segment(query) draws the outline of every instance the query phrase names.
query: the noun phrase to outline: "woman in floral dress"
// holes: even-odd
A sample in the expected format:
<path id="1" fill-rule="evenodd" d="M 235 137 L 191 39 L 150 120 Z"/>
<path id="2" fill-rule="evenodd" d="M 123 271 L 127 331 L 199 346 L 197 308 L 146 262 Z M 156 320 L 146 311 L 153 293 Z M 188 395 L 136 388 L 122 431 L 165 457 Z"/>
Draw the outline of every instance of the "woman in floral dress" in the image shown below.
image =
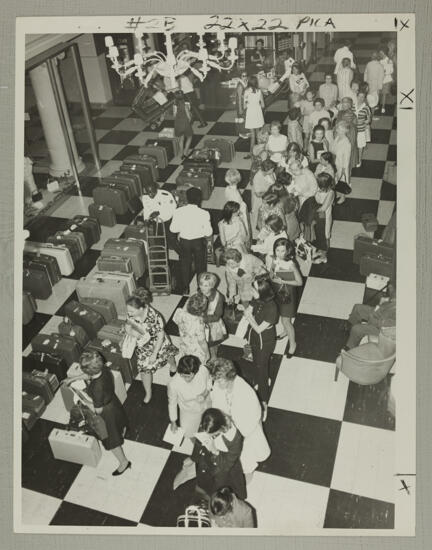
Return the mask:
<path id="1" fill-rule="evenodd" d="M 183 309 L 177 309 L 173 317 L 174 322 L 178 325 L 180 338 L 179 347 L 180 357 L 187 355 L 193 355 L 199 358 L 203 365 L 209 360 L 210 356 L 207 340 L 206 327 L 204 320 L 204 316 L 207 311 L 208 305 L 208 298 L 199 292 L 190 296 Z"/>

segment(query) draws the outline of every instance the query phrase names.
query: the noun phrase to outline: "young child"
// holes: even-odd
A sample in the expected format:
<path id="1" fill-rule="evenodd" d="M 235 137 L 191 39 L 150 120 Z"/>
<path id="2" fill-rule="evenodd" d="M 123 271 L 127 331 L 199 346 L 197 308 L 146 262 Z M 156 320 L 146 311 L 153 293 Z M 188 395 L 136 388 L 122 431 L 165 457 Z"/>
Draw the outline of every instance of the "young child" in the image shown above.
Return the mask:
<path id="1" fill-rule="evenodd" d="M 303 116 L 302 124 L 304 137 L 303 146 L 304 144 L 303 150 L 306 151 L 309 143 L 310 135 L 312 130 L 310 118 L 311 113 L 314 111 L 314 94 L 312 90 L 308 89 L 305 94 L 305 99 L 300 100 L 299 104 L 302 116 Z"/>
<path id="2" fill-rule="evenodd" d="M 351 67 L 351 60 L 348 58 L 344 58 L 338 71 L 337 76 L 338 96 L 340 101 L 346 97 L 351 97 L 351 84 L 354 75 L 353 70 Z"/>
<path id="3" fill-rule="evenodd" d="M 303 150 L 303 136 L 302 134 L 303 130 L 300 121 L 301 115 L 301 111 L 299 107 L 294 107 L 288 110 L 287 136 L 289 143 L 295 143 L 299 146 L 300 150 Z"/>
<path id="4" fill-rule="evenodd" d="M 228 169 L 225 176 L 225 182 L 228 183 L 224 193 L 226 202 L 232 201 L 238 203 L 240 207 L 239 214 L 244 224 L 248 234 L 248 240 L 250 241 L 251 236 L 250 219 L 246 203 L 245 203 L 239 190 L 238 189 L 238 185 L 241 181 L 241 176 L 240 172 L 236 169 Z"/>
<path id="5" fill-rule="evenodd" d="M 258 211 L 257 228 L 259 231 L 265 226 L 265 221 L 270 215 L 275 214 L 282 218 L 284 222 L 284 212 L 280 200 L 279 195 L 269 190 L 263 195 L 262 199 L 262 203 Z"/>
<path id="6" fill-rule="evenodd" d="M 325 137 L 325 130 L 323 126 L 317 125 L 313 129 L 312 134 L 312 138 L 309 144 L 308 153 L 310 168 L 314 172 L 319 161 L 320 157 L 322 153 L 328 151 L 329 146 Z"/>
<path id="7" fill-rule="evenodd" d="M 258 235 L 258 243 L 251 246 L 252 251 L 263 255 L 272 254 L 274 242 L 279 238 L 283 237 L 287 238 L 286 232 L 284 229 L 284 222 L 281 217 L 275 214 L 271 214 L 265 221 L 265 225 Z"/>

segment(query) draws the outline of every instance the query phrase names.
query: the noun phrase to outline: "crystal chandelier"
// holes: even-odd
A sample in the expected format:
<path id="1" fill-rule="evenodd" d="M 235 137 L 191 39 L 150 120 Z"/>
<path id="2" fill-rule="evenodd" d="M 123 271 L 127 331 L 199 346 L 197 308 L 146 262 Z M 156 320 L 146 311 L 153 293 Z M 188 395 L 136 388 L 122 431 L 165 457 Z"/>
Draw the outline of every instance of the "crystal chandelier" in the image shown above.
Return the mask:
<path id="1" fill-rule="evenodd" d="M 127 78 L 135 73 L 143 86 L 147 87 L 151 79 L 157 74 L 170 79 L 171 90 L 178 87 L 176 79 L 189 70 L 202 82 L 212 67 L 218 70 L 230 70 L 238 58 L 236 53 L 237 45 L 237 38 L 231 37 L 226 45 L 224 31 L 218 31 L 217 36 L 218 46 L 217 55 L 209 54 L 203 39 L 204 33 L 198 33 L 199 38 L 197 51 L 184 50 L 176 55 L 174 53 L 171 33 L 165 33 L 167 54 L 159 51 L 145 52 L 143 47 L 141 38 L 143 33 L 137 30 L 136 35 L 139 40 L 139 53 L 134 54 L 134 59 L 125 62 L 120 59 L 118 49 L 115 45 L 111 36 L 105 37 L 105 44 L 108 49 L 107 57 L 111 60 L 113 69 L 119 74 L 122 82 Z M 198 61 L 199 67 L 193 67 Z"/>

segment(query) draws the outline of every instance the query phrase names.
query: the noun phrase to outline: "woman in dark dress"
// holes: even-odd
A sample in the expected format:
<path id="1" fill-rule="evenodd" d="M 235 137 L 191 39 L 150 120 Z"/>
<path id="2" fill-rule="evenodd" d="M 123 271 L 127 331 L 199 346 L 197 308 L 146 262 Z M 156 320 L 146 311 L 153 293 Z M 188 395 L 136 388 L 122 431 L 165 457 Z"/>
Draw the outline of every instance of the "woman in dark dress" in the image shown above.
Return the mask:
<path id="1" fill-rule="evenodd" d="M 181 90 L 177 90 L 174 95 L 175 96 L 174 115 L 175 116 L 174 123 L 174 132 L 175 136 L 180 138 L 180 157 L 182 158 L 188 155 L 192 140 L 193 132 L 191 121 L 191 107 L 189 103 L 185 101 L 185 96 Z"/>
<path id="2" fill-rule="evenodd" d="M 106 450 L 111 450 L 119 462 L 119 466 L 111 475 L 116 476 L 121 475 L 126 470 L 131 467 L 131 463 L 126 457 L 122 446 L 124 442 L 124 434 L 128 426 L 128 420 L 124 409 L 114 390 L 114 379 L 111 370 L 105 366 L 105 362 L 103 357 L 98 351 L 89 351 L 82 354 L 80 360 L 80 364 L 83 374 L 64 380 L 68 384 L 79 379 L 84 380 L 87 386 L 86 392 L 92 400 L 92 404 L 85 404 L 103 418 L 109 435 L 101 441 Z"/>
<path id="3" fill-rule="evenodd" d="M 244 311 L 244 317 L 249 321 L 248 340 L 252 349 L 253 362 L 255 375 L 254 376 L 258 386 L 258 395 L 262 404 L 263 410 L 263 422 L 267 417 L 267 407 L 269 395 L 269 388 L 268 383 L 270 358 L 275 349 L 276 341 L 276 328 L 279 318 L 279 314 L 277 305 L 274 299 L 275 294 L 270 280 L 268 274 L 258 275 L 253 284 L 252 289 L 254 297 L 249 307 Z"/>

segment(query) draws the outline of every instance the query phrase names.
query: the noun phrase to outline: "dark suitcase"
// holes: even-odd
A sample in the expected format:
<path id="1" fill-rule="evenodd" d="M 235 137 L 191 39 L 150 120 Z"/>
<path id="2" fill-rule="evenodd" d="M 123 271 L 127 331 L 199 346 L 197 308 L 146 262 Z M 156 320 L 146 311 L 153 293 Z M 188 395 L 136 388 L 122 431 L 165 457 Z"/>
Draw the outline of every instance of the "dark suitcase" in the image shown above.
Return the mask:
<path id="1" fill-rule="evenodd" d="M 55 375 L 58 380 L 60 381 L 66 378 L 68 367 L 64 359 L 60 355 L 38 352 L 32 352 L 27 356 L 23 358 L 23 371 L 30 372 L 34 370 L 43 371 L 47 370 L 49 372 Z"/>
<path id="2" fill-rule="evenodd" d="M 180 138 L 178 137 L 174 137 L 167 135 L 163 135 L 164 131 L 162 130 L 163 131 L 159 133 L 158 139 L 160 140 L 161 139 L 166 140 L 172 143 L 173 147 L 173 152 L 175 157 L 179 156 L 180 150 Z M 170 128 L 172 135 L 174 132 L 174 128 Z"/>
<path id="3" fill-rule="evenodd" d="M 140 198 L 138 197 L 133 197 L 132 199 L 128 201 L 128 208 L 131 213 L 135 215 L 139 214 L 143 209 L 143 204 Z"/>
<path id="4" fill-rule="evenodd" d="M 126 198 L 126 204 L 135 194 L 135 186 L 129 181 L 123 181 L 119 179 L 111 178 L 103 178 L 101 181 L 101 185 L 105 185 L 111 188 L 119 189 L 124 191 Z"/>
<path id="5" fill-rule="evenodd" d="M 111 179 L 123 182 L 129 185 L 131 190 L 132 196 L 140 196 L 142 193 L 141 175 L 134 171 L 128 172 L 124 172 L 120 170 L 112 173 L 108 178 Z"/>
<path id="6" fill-rule="evenodd" d="M 90 309 L 76 301 L 71 301 L 65 305 L 65 315 L 71 320 L 73 324 L 81 326 L 89 337 L 91 339 L 96 338 L 98 331 L 104 326 L 105 322 L 102 316 L 97 312 L 91 309 Z"/>
<path id="7" fill-rule="evenodd" d="M 108 299 L 113 301 L 115 305 L 116 311 L 119 316 L 127 316 L 127 309 L 126 300 L 130 297 L 129 282 L 126 277 L 130 278 L 134 281 L 132 274 L 101 272 L 96 272 L 86 278 L 82 278 L 78 283 L 76 287 L 76 292 L 80 301 L 84 298 L 91 298 Z"/>
<path id="8" fill-rule="evenodd" d="M 212 175 L 207 172 L 207 171 L 189 170 L 188 171 L 184 170 L 179 175 L 176 180 L 176 185 L 180 186 L 186 183 L 191 184 L 191 185 L 200 189 L 202 193 L 202 199 L 207 201 L 210 197 L 213 189 L 213 180 Z"/>
<path id="9" fill-rule="evenodd" d="M 124 328 L 125 324 L 125 321 L 119 320 L 114 320 L 109 323 L 100 329 L 97 335 L 97 339 L 101 341 L 108 340 L 112 343 L 120 345 L 123 341 L 125 336 Z"/>
<path id="10" fill-rule="evenodd" d="M 365 213 L 367 214 L 362 214 L 361 218 L 361 222 L 366 232 L 375 232 L 378 228 L 378 221 L 376 215 L 371 213 Z"/>
<path id="11" fill-rule="evenodd" d="M 157 164 L 157 160 L 154 156 L 146 155 L 130 155 L 124 159 L 121 169 L 125 166 L 134 166 L 138 169 L 139 168 L 149 168 L 153 181 L 157 181 L 159 177 L 159 173 Z"/>
<path id="12" fill-rule="evenodd" d="M 175 156 L 174 144 L 172 140 L 172 139 L 162 137 L 158 137 L 157 140 L 150 140 L 146 141 L 145 145 L 149 145 L 149 143 L 152 143 L 158 146 L 164 147 L 166 151 L 168 162 L 170 162 Z"/>
<path id="13" fill-rule="evenodd" d="M 79 299 L 79 302 L 101 314 L 106 324 L 118 318 L 117 311 L 114 302 L 108 299 L 83 297 Z"/>
<path id="14" fill-rule="evenodd" d="M 38 267 L 38 269 L 30 268 L 32 269 L 23 269 L 23 290 L 27 292 L 31 293 L 34 298 L 40 299 L 44 300 L 50 297 L 52 293 L 52 289 L 50 280 L 48 275 L 47 270 L 41 272 Z"/>
<path id="15" fill-rule="evenodd" d="M 52 373 L 47 370 L 43 371 L 36 369 L 35 369 L 30 373 L 34 376 L 39 377 L 47 381 L 51 388 L 53 393 L 55 394 L 55 393 L 59 387 L 59 381 L 57 377 L 54 373 Z"/>
<path id="16" fill-rule="evenodd" d="M 54 392 L 52 386 L 47 377 L 37 375 L 32 372 L 22 372 L 22 387 L 23 391 L 33 395 L 39 395 L 45 402 L 45 404 L 49 404 L 54 397 Z"/>
<path id="17" fill-rule="evenodd" d="M 110 206 L 104 205 L 96 205 L 95 203 L 91 203 L 88 208 L 89 208 L 89 215 L 99 221 L 100 225 L 108 227 L 113 227 L 116 223 L 116 219 L 114 211 Z"/>
<path id="18" fill-rule="evenodd" d="M 140 195 L 144 194 L 148 194 L 150 189 L 154 189 L 157 184 L 152 174 L 150 166 L 143 166 L 131 164 L 123 164 L 120 168 L 120 172 L 126 174 L 132 174 L 136 175 L 139 179 L 141 191 Z"/>
<path id="19" fill-rule="evenodd" d="M 144 242 L 129 238 L 127 239 L 108 239 L 105 244 L 104 248 L 101 252 L 101 256 L 121 256 L 131 258 L 133 272 L 136 278 L 142 277 L 146 270 L 146 255 Z"/>
<path id="20" fill-rule="evenodd" d="M 146 227 L 142 224 L 139 224 L 135 225 L 130 225 L 125 228 L 123 235 L 124 238 L 129 238 L 141 240 L 144 242 L 146 241 L 147 231 Z"/>
<path id="21" fill-rule="evenodd" d="M 57 333 L 49 334 L 40 333 L 32 339 L 31 343 L 32 351 L 37 352 L 48 353 L 61 356 L 69 367 L 73 362 L 79 362 L 82 349 L 72 337 L 63 336 Z"/>
<path id="22" fill-rule="evenodd" d="M 117 256 L 104 256 L 98 258 L 97 263 L 97 267 L 98 271 L 118 272 L 123 273 L 133 273 L 131 259 L 127 257 Z"/>
<path id="23" fill-rule="evenodd" d="M 46 409 L 46 403 L 44 399 L 39 395 L 32 394 L 26 391 L 22 391 L 22 420 L 25 430 L 30 431 L 34 426 L 37 420 L 42 416 Z"/>
<path id="24" fill-rule="evenodd" d="M 82 256 L 80 245 L 77 243 L 76 239 L 72 239 L 66 236 L 65 237 L 56 235 L 58 236 L 52 236 L 48 237 L 47 242 L 54 245 L 59 246 L 65 246 L 69 251 L 73 262 L 75 265 Z"/>
<path id="25" fill-rule="evenodd" d="M 379 242 L 375 239 L 370 238 L 366 236 L 360 235 L 355 237 L 354 242 L 353 262 L 356 264 L 359 264 L 362 257 L 366 255 L 373 256 L 379 255 L 392 260 L 394 253 L 394 248 L 393 246 L 383 242 Z"/>
<path id="26" fill-rule="evenodd" d="M 73 223 L 77 225 L 80 231 L 84 234 L 88 247 L 90 247 L 97 243 L 100 239 L 101 235 L 101 225 L 97 218 L 82 215 L 78 215 L 73 218 Z"/>
<path id="27" fill-rule="evenodd" d="M 220 150 L 216 148 L 207 148 L 203 148 L 194 150 L 191 153 L 183 164 L 184 165 L 189 162 L 204 163 L 211 165 L 216 169 L 220 164 L 222 155 Z"/>
<path id="28" fill-rule="evenodd" d="M 27 291 L 23 291 L 22 306 L 23 304 L 22 321 L 22 325 L 26 325 L 32 321 L 34 314 L 37 310 L 37 305 L 35 300 L 32 294 Z"/>
<path id="29" fill-rule="evenodd" d="M 74 338 L 81 348 L 82 348 L 88 343 L 90 339 L 85 330 L 81 326 L 73 324 L 71 321 L 66 318 L 59 324 L 58 329 L 58 333 L 63 336 L 68 336 Z"/>
<path id="30" fill-rule="evenodd" d="M 50 256 L 56 259 L 62 275 L 67 276 L 72 274 L 75 266 L 68 248 L 64 245 L 55 246 L 49 243 L 40 243 L 26 240 L 24 246 L 25 252 L 30 252 L 39 254 L 42 251 L 45 255 Z"/>
<path id="31" fill-rule="evenodd" d="M 85 348 L 86 351 L 94 350 L 100 352 L 104 358 L 108 367 L 114 370 L 117 370 L 121 372 L 124 383 L 132 383 L 138 373 L 137 362 L 135 355 L 130 359 L 126 359 L 122 357 L 120 346 L 118 344 L 112 343 L 105 346 L 99 339 L 94 339 Z"/>
<path id="32" fill-rule="evenodd" d="M 366 276 L 373 273 L 387 277 L 391 278 L 393 274 L 393 260 L 386 258 L 382 256 L 373 256 L 365 255 L 360 260 L 360 274 Z"/>
<path id="33" fill-rule="evenodd" d="M 126 192 L 122 189 L 115 186 L 100 185 L 96 187 L 93 191 L 93 198 L 96 205 L 105 205 L 111 207 L 116 215 L 124 215 L 128 210 L 127 202 L 128 198 Z"/>
<path id="34" fill-rule="evenodd" d="M 168 160 L 166 148 L 163 146 L 159 146 L 153 141 L 151 142 L 146 142 L 145 146 L 140 147 L 138 151 L 139 155 L 147 155 L 152 156 L 156 159 L 157 163 L 158 169 L 165 169 L 168 164 Z"/>
<path id="35" fill-rule="evenodd" d="M 40 254 L 32 252 L 24 252 L 24 262 L 30 262 L 30 261 L 34 264 L 38 264 L 46 266 L 51 283 L 52 287 L 61 280 L 61 274 L 59 265 L 57 260 L 55 257 L 44 254 Z"/>
<path id="36" fill-rule="evenodd" d="M 88 247 L 84 234 L 80 231 L 77 230 L 77 227 L 75 224 L 70 225 L 76 229 L 69 229 L 55 233 L 53 237 L 69 238 L 72 242 L 76 242 L 80 250 L 81 256 L 86 252 Z"/>
<path id="37" fill-rule="evenodd" d="M 216 149 L 220 151 L 221 155 L 221 162 L 233 162 L 235 155 L 235 151 L 234 142 L 230 141 L 223 138 L 207 138 L 204 142 L 204 148 Z"/>

